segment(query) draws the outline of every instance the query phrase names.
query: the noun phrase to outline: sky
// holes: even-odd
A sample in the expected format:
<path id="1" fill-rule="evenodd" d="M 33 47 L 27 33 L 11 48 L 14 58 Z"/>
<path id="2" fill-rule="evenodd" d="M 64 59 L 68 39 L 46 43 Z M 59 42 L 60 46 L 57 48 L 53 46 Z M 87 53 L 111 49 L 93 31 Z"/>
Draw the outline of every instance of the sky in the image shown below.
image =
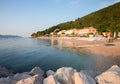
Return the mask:
<path id="1" fill-rule="evenodd" d="M 50 27 L 58 24 L 76 19 L 84 16 L 88 14 L 103 8 L 118 2 L 120 2 L 120 0 L 0 0 L 0 34 L 6 35 L 18 35 L 26 37 L 30 37 L 31 34 L 38 31 L 44 30 Z"/>

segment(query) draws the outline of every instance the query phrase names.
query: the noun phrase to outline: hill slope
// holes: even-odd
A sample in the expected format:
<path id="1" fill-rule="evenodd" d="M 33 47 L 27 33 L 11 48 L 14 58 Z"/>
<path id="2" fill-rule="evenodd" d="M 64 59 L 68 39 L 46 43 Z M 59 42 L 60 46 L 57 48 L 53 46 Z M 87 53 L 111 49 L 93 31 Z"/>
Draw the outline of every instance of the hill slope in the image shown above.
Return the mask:
<path id="1" fill-rule="evenodd" d="M 34 36 L 36 37 L 41 36 L 47 34 L 49 34 L 57 29 L 59 31 L 65 29 L 65 30 L 73 28 L 80 28 L 92 26 L 96 28 L 97 28 L 98 32 L 108 31 L 112 31 L 112 32 L 116 31 L 120 31 L 120 2 L 118 3 L 117 3 L 108 7 L 104 8 L 100 10 L 87 15 L 81 18 L 76 19 L 75 21 L 71 21 L 64 23 L 59 24 L 55 26 L 49 28 L 43 31 L 39 31 L 36 33 L 34 33 L 30 36 Z"/>

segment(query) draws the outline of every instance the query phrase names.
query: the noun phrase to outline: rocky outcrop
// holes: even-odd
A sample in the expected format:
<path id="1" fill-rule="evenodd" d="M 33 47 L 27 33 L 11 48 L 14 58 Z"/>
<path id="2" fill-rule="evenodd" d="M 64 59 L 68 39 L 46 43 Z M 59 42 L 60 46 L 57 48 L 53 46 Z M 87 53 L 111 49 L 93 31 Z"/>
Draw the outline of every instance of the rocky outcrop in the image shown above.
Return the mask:
<path id="1" fill-rule="evenodd" d="M 15 84 L 42 84 L 43 77 L 40 76 L 42 75 L 35 75 L 24 79 L 22 79 L 16 82 L 18 83 Z"/>
<path id="2" fill-rule="evenodd" d="M 47 76 L 54 75 L 56 73 L 54 71 L 50 70 L 49 69 L 46 73 Z"/>
<path id="3" fill-rule="evenodd" d="M 31 77 L 31 75 L 30 75 L 26 72 L 22 73 L 18 73 L 13 76 L 14 77 L 9 77 L 12 79 L 17 81 L 23 79 Z"/>
<path id="4" fill-rule="evenodd" d="M 0 84 L 16 84 L 17 81 L 12 79 L 9 77 L 5 78 L 0 78 Z"/>
<path id="5" fill-rule="evenodd" d="M 100 72 L 98 72 L 91 70 L 81 70 L 80 73 L 83 73 L 90 76 L 94 79 L 96 76 L 100 74 Z"/>
<path id="6" fill-rule="evenodd" d="M 99 84 L 120 84 L 120 67 L 119 67 L 116 65 L 113 66 L 109 69 L 96 77 L 96 79 L 98 83 Z"/>
<path id="7" fill-rule="evenodd" d="M 80 78 L 80 73 L 79 72 L 75 72 L 74 75 L 74 84 L 83 84 L 83 81 L 81 77 Z"/>
<path id="8" fill-rule="evenodd" d="M 74 72 L 74 80 L 75 84 L 96 84 L 95 80 L 90 76 L 81 72 L 80 73 L 76 72 L 75 74 Z"/>
<path id="9" fill-rule="evenodd" d="M 44 75 L 44 71 L 40 68 L 38 67 L 34 67 L 29 73 L 29 74 L 34 75 L 39 74 L 40 75 Z"/>
<path id="10" fill-rule="evenodd" d="M 13 72 L 12 71 L 5 68 L 6 67 L 1 67 L 0 65 L 0 76 L 8 76 L 13 75 Z"/>
<path id="11" fill-rule="evenodd" d="M 120 84 L 120 67 L 116 66 L 118 65 L 113 65 L 111 68 L 101 74 L 98 73 L 94 71 L 82 70 L 79 72 L 78 72 L 74 69 L 70 67 L 64 67 L 60 68 L 55 72 L 51 70 L 48 70 L 46 73 L 47 77 L 43 79 L 44 71 L 38 67 L 33 68 L 30 72 L 18 73 L 12 76 L 10 76 L 6 78 L 0 78 L 0 84 Z"/>
<path id="12" fill-rule="evenodd" d="M 12 76 L 6 77 L 8 78 L 0 78 L 0 84 L 42 84 L 43 80 L 44 71 L 38 67 L 34 67 L 36 68 L 33 68 L 30 72 L 18 73 Z"/>
<path id="13" fill-rule="evenodd" d="M 82 72 L 78 72 L 74 69 L 70 67 L 63 67 L 59 69 L 58 69 L 55 74 L 53 74 L 49 76 L 45 79 L 44 80 L 44 84 L 96 84 L 95 80 L 88 74 L 88 75 Z M 49 72 L 51 72 L 50 70 Z"/>
<path id="14" fill-rule="evenodd" d="M 64 67 L 59 69 L 58 69 L 55 74 L 56 75 L 54 75 L 57 80 L 62 84 L 73 84 L 74 83 L 73 78 L 73 76 L 76 71 L 77 70 L 72 69 L 74 68 L 68 67 L 69 68 Z"/>
<path id="15" fill-rule="evenodd" d="M 50 76 L 45 79 L 44 78 L 43 84 L 60 84 L 55 78 L 53 75 L 50 75 Z"/>
<path id="16" fill-rule="evenodd" d="M 33 68 L 29 73 L 26 73 L 32 76 L 24 78 L 20 80 L 15 84 L 42 84 L 44 72 L 41 68 L 37 67 Z"/>

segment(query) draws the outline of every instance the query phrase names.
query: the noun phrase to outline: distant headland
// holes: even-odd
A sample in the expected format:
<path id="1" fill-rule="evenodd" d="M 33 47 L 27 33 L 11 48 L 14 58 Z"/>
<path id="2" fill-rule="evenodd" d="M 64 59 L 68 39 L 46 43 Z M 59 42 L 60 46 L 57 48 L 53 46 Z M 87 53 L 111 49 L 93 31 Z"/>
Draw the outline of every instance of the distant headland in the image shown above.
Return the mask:
<path id="1" fill-rule="evenodd" d="M 15 35 L 0 35 L 0 38 L 23 38 L 21 36 Z"/>

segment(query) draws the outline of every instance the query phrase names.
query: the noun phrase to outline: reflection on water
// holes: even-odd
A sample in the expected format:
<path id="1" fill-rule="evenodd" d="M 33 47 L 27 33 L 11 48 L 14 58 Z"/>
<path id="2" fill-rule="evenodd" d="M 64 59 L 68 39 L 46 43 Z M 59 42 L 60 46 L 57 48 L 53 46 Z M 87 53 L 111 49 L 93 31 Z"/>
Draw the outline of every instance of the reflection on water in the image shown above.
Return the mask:
<path id="1" fill-rule="evenodd" d="M 77 43 L 66 40 L 62 40 L 58 39 L 58 40 L 51 39 L 50 42 L 51 40 L 51 46 L 57 45 L 62 48 L 63 47 L 75 46 L 79 44 L 76 42 Z"/>
<path id="2" fill-rule="evenodd" d="M 111 67 L 112 65 L 116 65 L 120 66 L 120 57 L 118 56 L 115 57 L 111 56 L 104 56 L 93 54 L 87 49 L 85 48 L 78 48 L 80 49 L 76 48 L 78 49 L 72 48 L 70 49 L 75 52 L 80 52 L 81 54 L 85 56 L 89 56 L 89 62 L 93 61 L 92 62 L 92 66 L 94 66 L 94 70 L 99 71 L 104 71 Z M 51 39 L 51 46 L 52 46 L 56 45 L 60 47 L 58 49 L 62 50 L 63 49 L 66 47 L 73 46 L 82 45 L 80 43 L 66 40 L 57 40 Z"/>
<path id="3" fill-rule="evenodd" d="M 112 66 L 112 65 L 116 65 L 120 66 L 120 56 L 112 57 L 114 56 L 103 56 L 97 55 L 93 55 L 92 58 L 95 63 L 95 70 L 98 71 L 102 71 L 106 70 Z"/>
<path id="4" fill-rule="evenodd" d="M 30 71 L 33 67 L 37 66 L 41 67 L 45 71 L 50 69 L 55 70 L 61 67 L 72 67 L 78 70 L 78 71 L 82 69 L 94 70 L 101 71 L 108 69 L 111 65 L 116 64 L 120 66 L 120 57 L 105 57 L 96 55 L 92 55 L 88 50 L 84 48 L 78 49 L 73 49 L 67 48 L 65 47 L 70 46 L 79 45 L 79 44 L 74 42 L 61 40 L 56 40 L 52 39 L 50 40 L 32 39 L 24 38 L 21 38 L 17 39 L 0 39 L 0 66 L 5 67 L 16 72 Z"/>

